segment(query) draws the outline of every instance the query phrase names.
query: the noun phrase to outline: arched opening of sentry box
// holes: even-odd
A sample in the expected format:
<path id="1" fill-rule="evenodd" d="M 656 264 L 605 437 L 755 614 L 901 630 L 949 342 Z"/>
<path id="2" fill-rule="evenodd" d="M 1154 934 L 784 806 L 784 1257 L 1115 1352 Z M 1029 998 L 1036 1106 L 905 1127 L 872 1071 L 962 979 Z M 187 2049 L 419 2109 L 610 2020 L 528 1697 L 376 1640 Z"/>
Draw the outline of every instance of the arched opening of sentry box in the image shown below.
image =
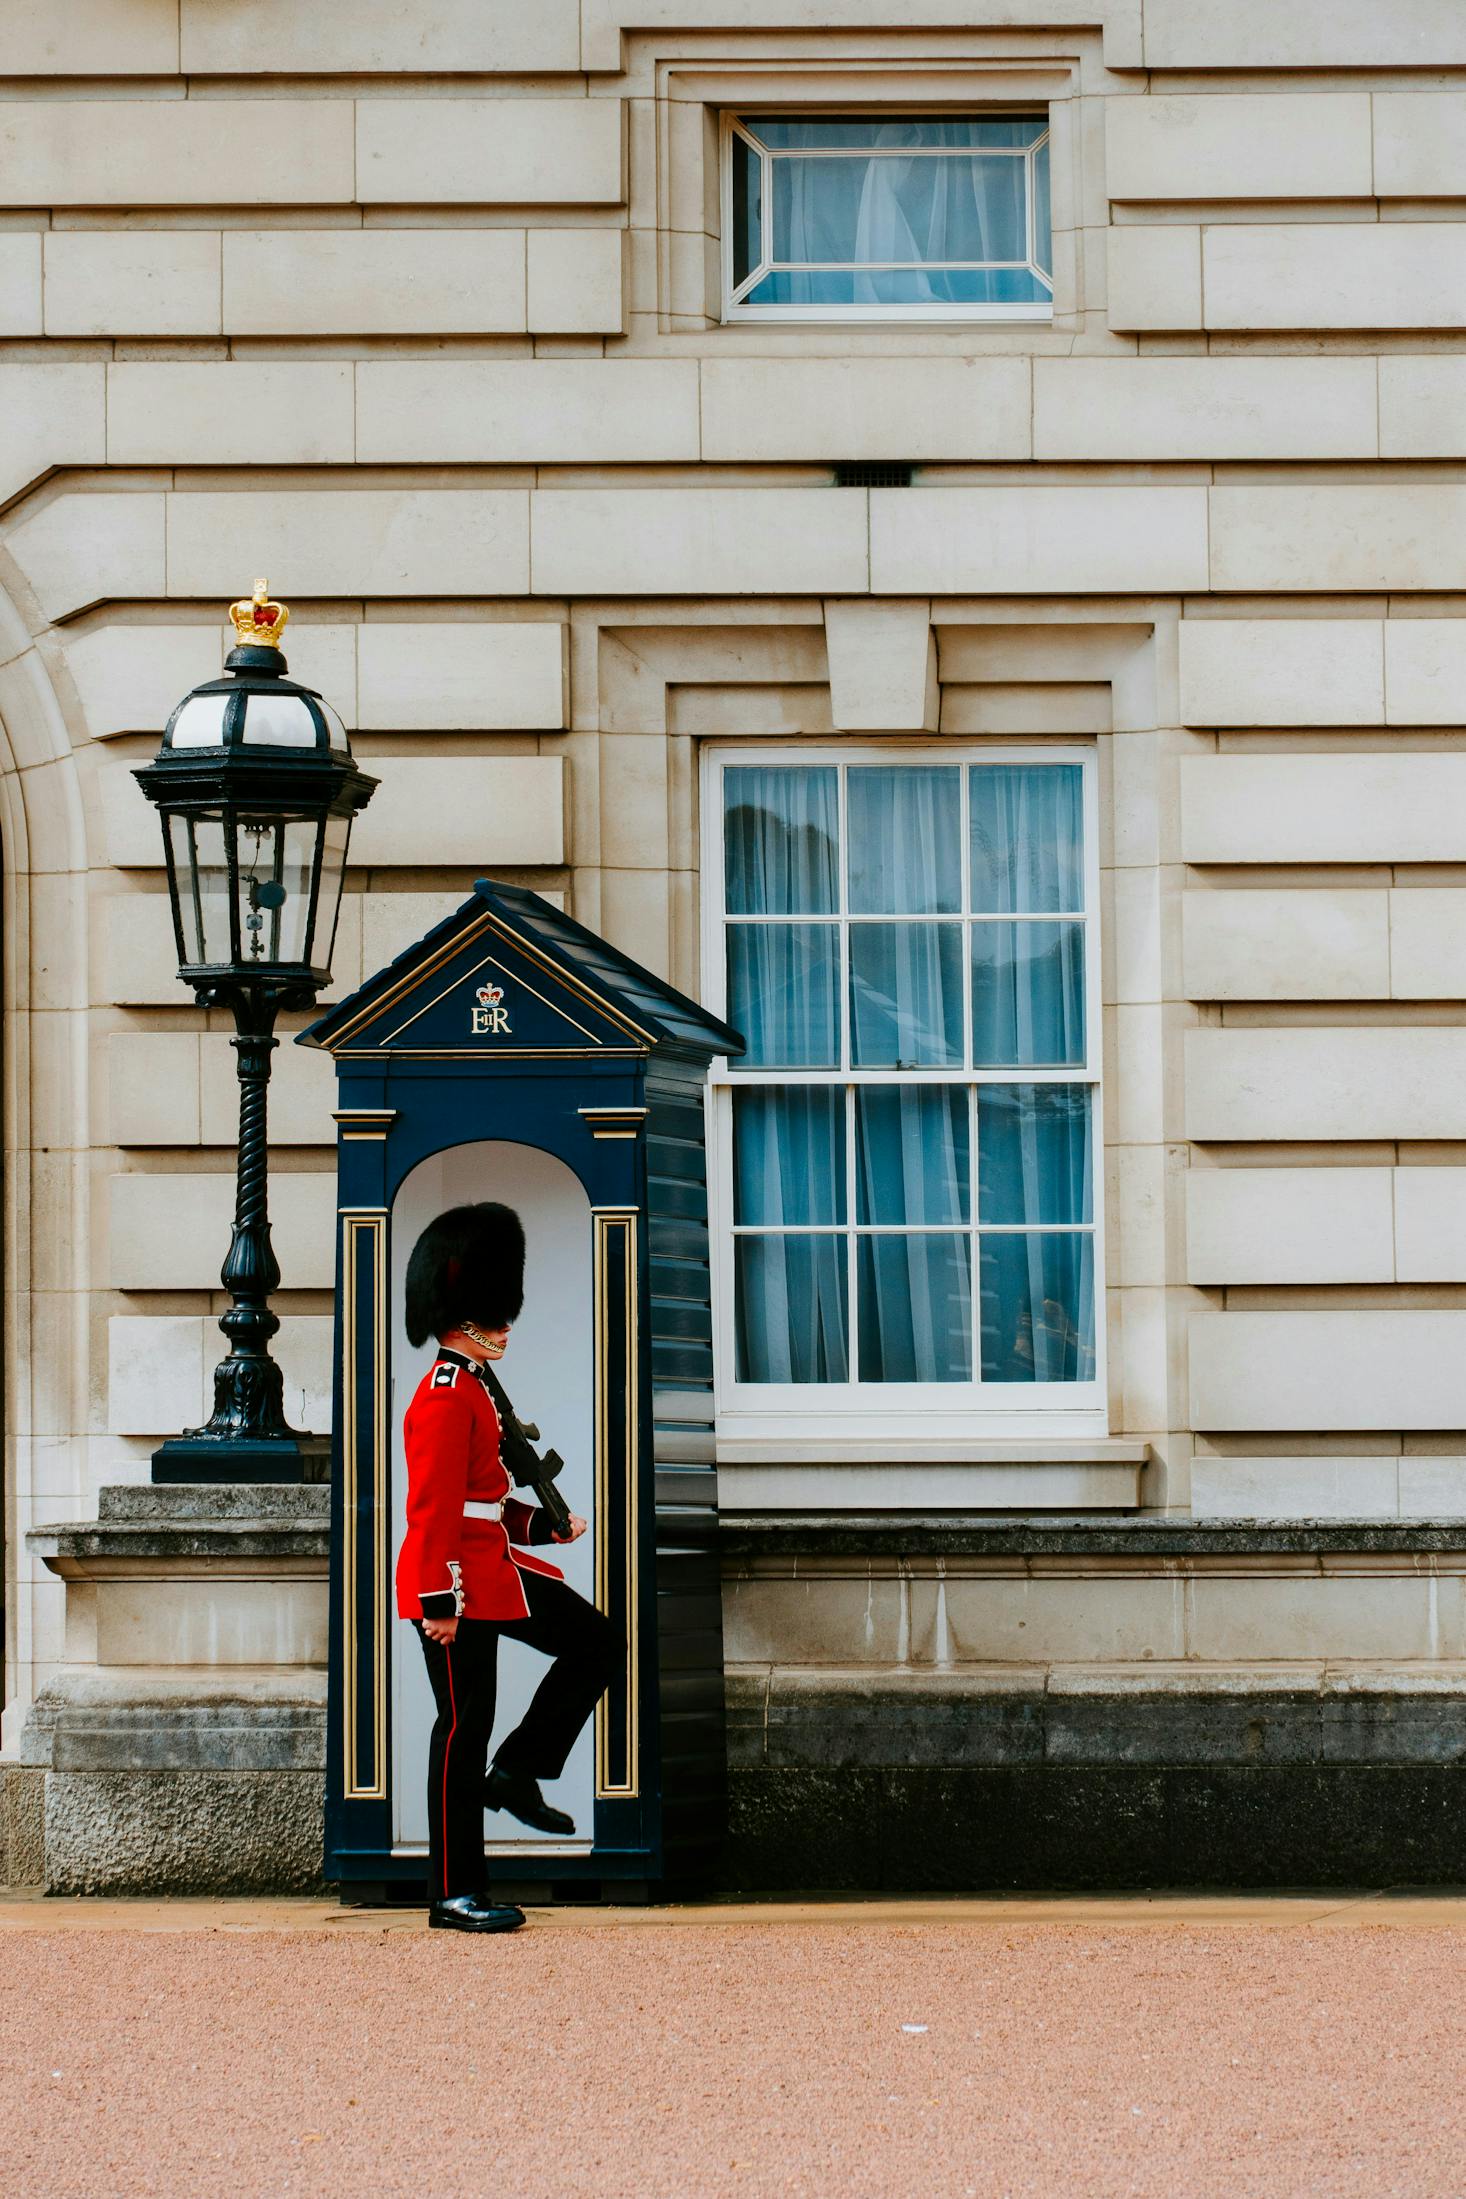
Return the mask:
<path id="1" fill-rule="evenodd" d="M 566 1461 L 557 1483 L 572 1510 L 590 1522 L 587 1534 L 571 1547 L 548 1553 L 577 1591 L 594 1602 L 597 1594 L 592 1233 L 590 1202 L 579 1176 L 562 1160 L 534 1145 L 482 1139 L 430 1155 L 413 1167 L 397 1191 L 391 1211 L 392 1461 L 392 1548 L 399 1547 L 405 1527 L 406 1466 L 403 1448 L 404 1409 L 433 1355 L 433 1345 L 413 1348 L 403 1328 L 403 1290 L 408 1259 L 420 1231 L 446 1208 L 494 1199 L 516 1208 L 526 1231 L 525 1303 L 498 1374 L 523 1419 L 541 1426 L 543 1437 Z M 426 1761 L 434 1708 L 423 1662 L 405 1627 L 393 1640 L 391 1803 L 394 1853 L 404 1857 L 427 1854 Z M 545 1782 L 546 1798 L 573 1817 L 579 1832 L 574 1842 L 551 1841 L 504 1815 L 488 1819 L 488 1840 L 509 1864 L 555 1873 L 563 1856 L 590 1853 L 595 1797 L 595 1735 L 587 1726 L 558 1781 Z M 495 1743 L 518 1724 L 546 1668 L 544 1659 L 519 1643 L 500 1643 Z"/>

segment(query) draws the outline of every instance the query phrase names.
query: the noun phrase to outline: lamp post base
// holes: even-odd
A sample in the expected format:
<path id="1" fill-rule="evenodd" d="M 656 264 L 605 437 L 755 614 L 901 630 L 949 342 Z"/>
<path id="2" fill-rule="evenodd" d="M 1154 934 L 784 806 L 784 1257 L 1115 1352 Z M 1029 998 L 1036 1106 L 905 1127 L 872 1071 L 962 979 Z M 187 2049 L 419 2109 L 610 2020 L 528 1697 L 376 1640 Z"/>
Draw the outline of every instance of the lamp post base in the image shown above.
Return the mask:
<path id="1" fill-rule="evenodd" d="M 276 1437 L 212 1437 L 201 1434 L 187 1434 L 169 1439 L 153 1453 L 151 1479 L 159 1485 L 282 1484 L 325 1483 L 330 1476 L 330 1438 L 302 1433 Z"/>

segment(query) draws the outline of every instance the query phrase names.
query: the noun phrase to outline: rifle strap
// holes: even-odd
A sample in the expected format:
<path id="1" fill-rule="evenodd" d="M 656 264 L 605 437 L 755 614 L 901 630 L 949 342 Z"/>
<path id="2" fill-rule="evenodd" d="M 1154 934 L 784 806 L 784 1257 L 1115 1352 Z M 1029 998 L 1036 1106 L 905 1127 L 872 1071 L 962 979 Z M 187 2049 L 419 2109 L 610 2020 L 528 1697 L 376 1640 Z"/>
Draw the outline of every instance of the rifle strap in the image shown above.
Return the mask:
<path id="1" fill-rule="evenodd" d="M 489 1363 L 485 1361 L 480 1363 L 480 1376 L 489 1392 L 502 1422 L 506 1424 L 517 1423 L 518 1416 L 499 1379 Z"/>

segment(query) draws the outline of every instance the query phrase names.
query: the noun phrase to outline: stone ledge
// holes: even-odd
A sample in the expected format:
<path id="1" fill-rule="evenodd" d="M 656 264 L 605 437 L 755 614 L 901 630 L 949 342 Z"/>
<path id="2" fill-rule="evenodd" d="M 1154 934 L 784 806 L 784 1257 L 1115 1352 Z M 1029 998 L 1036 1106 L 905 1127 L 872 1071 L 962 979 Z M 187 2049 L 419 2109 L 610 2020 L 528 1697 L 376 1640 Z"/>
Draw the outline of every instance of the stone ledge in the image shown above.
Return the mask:
<path id="1" fill-rule="evenodd" d="M 716 1435 L 716 1458 L 719 1466 L 733 1465 L 776 1469 L 787 1466 L 873 1464 L 891 1472 L 937 1465 L 983 1465 L 1019 1468 L 1047 1464 L 1144 1466 L 1152 1449 L 1146 1440 L 1104 1436 L 988 1439 L 914 1436 L 908 1427 L 897 1436 L 870 1438 L 808 1435 L 774 1437 L 721 1430 Z"/>
<path id="2" fill-rule="evenodd" d="M 140 1560 L 273 1560 L 317 1570 L 329 1556 L 329 1488 L 324 1485 L 239 1485 L 111 1485 L 100 1490 L 97 1520 L 62 1523 L 30 1530 L 26 1545 L 56 1571 L 93 1562 L 128 1565 Z"/>
<path id="3" fill-rule="evenodd" d="M 763 1704 L 775 1691 L 823 1694 L 828 1700 L 885 1697 L 973 1698 L 999 1695 L 1064 1696 L 1155 1695 L 1466 1695 L 1466 1660 L 1338 1661 L 1318 1658 L 1266 1663 L 1224 1663 L 1198 1658 L 1103 1664 L 956 1661 L 948 1665 L 863 1665 L 729 1664 L 724 1673 L 728 1705 Z"/>
<path id="4" fill-rule="evenodd" d="M 925 1513 L 889 1517 L 877 1513 L 751 1514 L 724 1510 L 720 1522 L 720 1548 L 725 1558 L 1044 1558 L 1250 1558 L 1354 1556 L 1404 1557 L 1466 1554 L 1466 1521 L 1350 1521 L 1337 1519 L 1268 1523 L 1125 1514 L 1043 1518 Z"/>
<path id="5" fill-rule="evenodd" d="M 939 1673 L 838 1671 L 809 1668 L 730 1673 L 727 1693 L 730 1768 L 956 1766 L 1234 1766 L 1434 1765 L 1466 1762 L 1466 1668 L 1458 1665 L 1410 1690 L 1408 1666 L 1388 1668 L 1396 1687 L 1355 1694 L 1327 1684 L 1327 1668 L 1301 1667 L 1290 1686 L 1280 1670 L 1267 1690 L 1244 1686 L 1166 1688 L 1164 1674 L 1149 1689 L 1081 1691 L 1083 1674 L 1070 1673 L 1068 1688 L 1056 1688 L 1043 1668 L 1022 1667 L 1004 1676 L 985 1666 Z"/>
<path id="6" fill-rule="evenodd" d="M 142 1483 L 107 1485 L 99 1491 L 98 1518 L 106 1522 L 173 1522 L 189 1519 L 219 1522 L 238 1519 L 253 1521 L 326 1523 L 330 1515 L 329 1487 L 325 1484 L 259 1484 L 235 1485 Z"/>
<path id="7" fill-rule="evenodd" d="M 158 1667 L 80 1667 L 62 1674 L 30 1705 L 21 1741 L 21 1762 L 61 1770 L 175 1771 L 180 1770 L 275 1771 L 322 1770 L 325 1758 L 326 1674 L 313 1668 L 226 1668 L 172 1672 Z"/>

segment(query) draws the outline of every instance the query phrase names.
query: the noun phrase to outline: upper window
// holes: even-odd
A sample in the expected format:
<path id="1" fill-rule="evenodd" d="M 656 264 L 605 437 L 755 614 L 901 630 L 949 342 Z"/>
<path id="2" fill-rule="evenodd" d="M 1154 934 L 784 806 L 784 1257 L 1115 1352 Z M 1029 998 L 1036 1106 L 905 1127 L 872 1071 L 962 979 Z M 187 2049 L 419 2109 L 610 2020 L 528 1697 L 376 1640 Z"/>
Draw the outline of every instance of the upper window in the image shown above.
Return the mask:
<path id="1" fill-rule="evenodd" d="M 754 115 L 724 117 L 728 318 L 1030 318 L 1050 316 L 1053 296 L 1047 116 L 1043 115 L 876 115 L 843 116 Z"/>
<path id="2" fill-rule="evenodd" d="M 728 1016 L 749 1044 L 719 1077 L 720 1184 L 731 1261 L 722 1292 L 724 1404 L 760 1410 L 843 1394 L 846 1404 L 895 1402 L 904 1384 L 955 1407 L 1089 1406 L 1098 1400 L 1096 944 L 1089 760 L 1053 750 L 1021 757 L 785 761 L 765 755 L 721 760 L 721 847 L 707 851 L 721 882 L 720 955 Z"/>

